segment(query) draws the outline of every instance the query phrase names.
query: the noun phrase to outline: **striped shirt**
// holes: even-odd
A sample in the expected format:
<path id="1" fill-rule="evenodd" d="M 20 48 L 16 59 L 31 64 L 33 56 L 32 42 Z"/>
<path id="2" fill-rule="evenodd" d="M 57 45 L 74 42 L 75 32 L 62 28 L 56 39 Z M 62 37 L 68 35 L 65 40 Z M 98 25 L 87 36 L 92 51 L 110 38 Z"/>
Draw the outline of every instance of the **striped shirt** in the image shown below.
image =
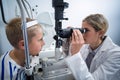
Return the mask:
<path id="1" fill-rule="evenodd" d="M 24 67 L 19 66 L 16 62 L 12 59 L 11 58 L 9 55 L 9 52 L 6 53 L 0 57 L 0 80 L 25 80 L 25 72 L 24 74 L 25 70 L 24 72 Z"/>

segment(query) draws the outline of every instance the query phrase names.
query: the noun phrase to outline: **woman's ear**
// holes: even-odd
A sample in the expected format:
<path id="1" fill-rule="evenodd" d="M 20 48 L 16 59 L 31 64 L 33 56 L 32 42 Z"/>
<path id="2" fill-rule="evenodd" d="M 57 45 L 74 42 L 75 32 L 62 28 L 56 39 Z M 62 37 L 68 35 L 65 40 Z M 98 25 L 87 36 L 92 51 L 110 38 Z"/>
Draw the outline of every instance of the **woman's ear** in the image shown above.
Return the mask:
<path id="1" fill-rule="evenodd" d="M 102 30 L 100 30 L 99 33 L 99 37 L 101 37 L 102 38 L 105 32 Z"/>
<path id="2" fill-rule="evenodd" d="M 24 46 L 24 40 L 20 40 L 18 44 L 19 49 L 25 50 L 23 49 L 25 49 Z"/>

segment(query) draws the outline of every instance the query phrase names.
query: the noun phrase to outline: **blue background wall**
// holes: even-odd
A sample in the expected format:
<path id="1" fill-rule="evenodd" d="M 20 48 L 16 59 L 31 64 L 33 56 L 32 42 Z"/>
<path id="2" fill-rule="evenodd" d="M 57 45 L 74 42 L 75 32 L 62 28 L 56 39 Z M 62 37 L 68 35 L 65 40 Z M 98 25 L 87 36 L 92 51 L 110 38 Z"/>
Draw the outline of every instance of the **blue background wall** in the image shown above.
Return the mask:
<path id="1" fill-rule="evenodd" d="M 83 18 L 90 14 L 97 13 L 101 13 L 105 15 L 108 20 L 109 24 L 109 29 L 107 33 L 113 40 L 116 44 L 120 45 L 120 41 L 119 37 L 120 31 L 119 25 L 120 27 L 120 5 L 119 0 L 88 0 L 64 0 L 64 1 L 69 3 L 69 7 L 66 9 L 65 10 L 65 17 L 68 17 L 69 19 L 68 21 L 64 21 L 63 24 L 63 28 L 64 28 L 70 25 L 74 27 L 79 27 L 81 26 L 81 22 Z M 54 9 L 52 7 L 52 0 L 28 0 L 32 8 L 33 10 L 34 8 L 33 15 L 35 19 L 41 12 L 49 12 L 54 13 Z M 18 6 L 16 2 L 16 0 L 2 0 L 3 2 L 5 17 L 5 18 L 7 22 L 14 17 L 16 17 L 20 16 L 20 14 Z M 6 38 L 5 31 L 5 25 L 2 20 L 1 13 L 0 11 L 0 55 L 4 53 L 6 51 L 12 49 L 12 47 L 9 43 Z M 37 8 L 36 6 L 37 4 Z"/>

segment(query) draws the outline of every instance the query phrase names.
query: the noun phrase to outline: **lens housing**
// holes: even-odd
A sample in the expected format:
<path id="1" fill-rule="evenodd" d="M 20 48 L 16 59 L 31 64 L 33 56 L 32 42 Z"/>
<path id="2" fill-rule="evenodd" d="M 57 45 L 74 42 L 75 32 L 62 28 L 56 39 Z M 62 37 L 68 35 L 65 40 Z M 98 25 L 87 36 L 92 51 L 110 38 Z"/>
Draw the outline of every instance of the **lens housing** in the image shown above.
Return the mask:
<path id="1" fill-rule="evenodd" d="M 86 29 L 82 28 L 69 28 L 65 29 L 61 29 L 59 32 L 59 36 L 62 38 L 69 38 L 71 36 L 74 29 L 78 29 L 81 33 L 85 33 L 86 31 Z"/>

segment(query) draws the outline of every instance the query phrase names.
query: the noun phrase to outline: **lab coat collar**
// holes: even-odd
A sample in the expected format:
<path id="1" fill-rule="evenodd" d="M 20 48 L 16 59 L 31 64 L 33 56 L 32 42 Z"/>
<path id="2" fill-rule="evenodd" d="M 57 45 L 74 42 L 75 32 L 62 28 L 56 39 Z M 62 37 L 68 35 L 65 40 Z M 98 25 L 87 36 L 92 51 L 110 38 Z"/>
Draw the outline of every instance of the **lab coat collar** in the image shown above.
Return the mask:
<path id="1" fill-rule="evenodd" d="M 105 51 L 110 49 L 114 47 L 115 45 L 112 41 L 110 37 L 108 36 L 104 36 L 106 37 L 103 42 L 102 44 L 102 48 L 101 46 L 100 51 Z M 114 45 L 113 46 L 113 44 L 114 44 Z"/>

